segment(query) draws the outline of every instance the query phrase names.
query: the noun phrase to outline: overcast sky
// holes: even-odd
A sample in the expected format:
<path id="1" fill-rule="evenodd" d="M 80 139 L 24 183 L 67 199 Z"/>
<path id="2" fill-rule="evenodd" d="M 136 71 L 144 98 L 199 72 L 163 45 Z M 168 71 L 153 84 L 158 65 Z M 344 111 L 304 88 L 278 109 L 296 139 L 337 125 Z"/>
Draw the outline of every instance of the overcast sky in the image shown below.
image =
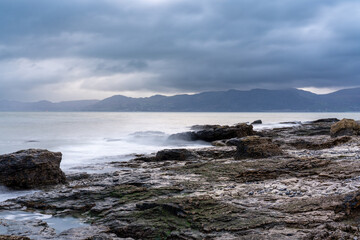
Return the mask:
<path id="1" fill-rule="evenodd" d="M 191 93 L 214 90 L 265 88 L 274 89 L 295 87 L 325 92 L 330 90 L 360 86 L 360 1 L 356 0 L 194 0 L 65 0 L 58 1 L 41 0 L 1 0 L 0 8 L 0 99 L 27 100 L 49 99 L 53 101 L 83 99 L 100 99 L 116 94 L 131 96 L 147 96 L 158 93 L 162 94 Z"/>

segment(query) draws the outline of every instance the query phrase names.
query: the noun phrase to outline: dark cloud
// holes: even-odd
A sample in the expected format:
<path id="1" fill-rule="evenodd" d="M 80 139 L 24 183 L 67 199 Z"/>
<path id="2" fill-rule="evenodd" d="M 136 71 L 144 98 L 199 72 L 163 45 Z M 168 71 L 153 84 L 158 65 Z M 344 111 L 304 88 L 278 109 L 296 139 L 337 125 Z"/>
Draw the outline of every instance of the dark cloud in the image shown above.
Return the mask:
<path id="1" fill-rule="evenodd" d="M 0 1 L 0 98 L 39 99 L 84 98 L 131 92 L 140 95 L 144 93 L 175 93 L 230 89 L 307 87 L 330 88 L 359 86 L 360 36 L 360 2 L 353 0 L 303 0 L 299 1 L 275 0 L 271 1 L 235 0 L 141 0 L 127 1 L 105 0 L 100 1 L 80 0 L 49 1 L 45 0 Z"/>

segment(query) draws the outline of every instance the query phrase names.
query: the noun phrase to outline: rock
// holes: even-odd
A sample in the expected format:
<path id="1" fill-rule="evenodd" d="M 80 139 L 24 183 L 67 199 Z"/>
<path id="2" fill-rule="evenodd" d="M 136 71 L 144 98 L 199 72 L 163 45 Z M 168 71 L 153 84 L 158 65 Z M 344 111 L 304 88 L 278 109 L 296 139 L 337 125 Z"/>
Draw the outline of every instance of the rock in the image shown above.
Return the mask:
<path id="1" fill-rule="evenodd" d="M 52 185 L 61 183 L 65 183 L 66 180 L 65 175 L 60 168 L 60 163 L 63 155 L 59 152 L 51 152 L 46 150 L 34 149 L 28 149 L 9 154 L 0 155 L 0 183 L 8 187 L 16 189 L 28 189 L 46 185 Z"/>
<path id="2" fill-rule="evenodd" d="M 360 135 L 360 124 L 355 121 L 356 120 L 350 119 L 342 119 L 342 120 L 332 125 L 330 131 L 332 137 L 345 136 Z"/>
<path id="3" fill-rule="evenodd" d="M 278 145 L 274 144 L 270 138 L 262 138 L 258 136 L 250 136 L 240 139 L 240 140 L 237 146 L 237 150 L 235 154 L 234 158 L 238 160 L 246 158 L 265 158 L 273 156 L 281 155 L 283 153 L 281 149 L 280 149 Z"/>
<path id="4" fill-rule="evenodd" d="M 323 119 L 319 119 L 311 122 L 312 123 L 332 123 L 339 122 L 340 120 L 336 118 L 327 118 Z"/>
<path id="5" fill-rule="evenodd" d="M 331 148 L 345 143 L 350 141 L 351 139 L 352 138 L 348 136 L 344 136 L 342 137 L 341 137 L 329 140 L 324 142 L 320 142 L 308 141 L 301 139 L 297 140 L 294 142 L 292 142 L 288 143 L 292 146 L 293 146 L 298 149 L 303 149 L 318 150 L 322 149 Z"/>
<path id="6" fill-rule="evenodd" d="M 195 125 L 190 128 L 190 129 L 195 131 L 206 130 L 213 130 L 217 128 L 222 127 L 221 125 Z"/>
<path id="7" fill-rule="evenodd" d="M 214 146 L 221 147 L 226 146 L 226 144 L 224 140 L 216 140 L 218 141 L 213 141 L 211 144 Z"/>
<path id="8" fill-rule="evenodd" d="M 241 142 L 241 138 L 231 138 L 233 139 L 226 140 L 225 143 L 227 146 L 236 146 Z"/>
<path id="9" fill-rule="evenodd" d="M 196 132 L 195 133 L 197 139 L 205 141 L 210 142 L 218 140 L 228 139 L 238 137 L 243 137 L 251 135 L 254 135 L 253 127 L 254 126 L 243 123 L 244 124 L 239 124 L 235 126 L 231 127 L 227 127 L 227 126 L 223 127 L 219 127 L 212 130 L 204 130 Z"/>
<path id="10" fill-rule="evenodd" d="M 262 124 L 262 120 L 256 120 L 252 122 L 251 125 Z"/>
<path id="11" fill-rule="evenodd" d="M 56 237 L 56 239 L 67 240 L 78 240 L 82 239 L 87 240 L 121 240 L 125 238 L 119 238 L 114 234 L 108 233 L 110 229 L 104 226 L 87 226 L 89 227 L 73 228 L 65 231 L 60 234 Z"/>
<path id="12" fill-rule="evenodd" d="M 21 236 L 17 236 L 5 235 L 0 235 L 0 240 L 30 240 L 30 238 Z"/>
<path id="13" fill-rule="evenodd" d="M 338 212 L 343 211 L 348 215 L 349 215 L 358 210 L 360 206 L 360 194 L 359 192 L 355 192 L 354 194 L 345 195 L 343 203 L 341 205 L 337 206 L 336 211 Z"/>
<path id="14" fill-rule="evenodd" d="M 241 123 L 234 126 L 207 125 L 202 130 L 194 132 L 189 132 L 174 134 L 169 137 L 169 140 L 182 140 L 193 141 L 200 140 L 208 142 L 212 142 L 220 140 L 228 139 L 232 138 L 250 136 L 256 134 L 253 130 L 253 126 L 245 123 Z"/>
<path id="15" fill-rule="evenodd" d="M 178 133 L 170 135 L 168 139 L 168 140 L 173 141 L 179 140 L 186 141 L 194 141 L 199 140 L 196 135 L 195 132 L 181 132 L 183 133 Z"/>
<path id="16" fill-rule="evenodd" d="M 159 151 L 158 151 L 154 160 L 159 161 L 174 160 L 183 161 L 195 159 L 198 157 L 194 152 L 187 149 L 167 149 Z"/>

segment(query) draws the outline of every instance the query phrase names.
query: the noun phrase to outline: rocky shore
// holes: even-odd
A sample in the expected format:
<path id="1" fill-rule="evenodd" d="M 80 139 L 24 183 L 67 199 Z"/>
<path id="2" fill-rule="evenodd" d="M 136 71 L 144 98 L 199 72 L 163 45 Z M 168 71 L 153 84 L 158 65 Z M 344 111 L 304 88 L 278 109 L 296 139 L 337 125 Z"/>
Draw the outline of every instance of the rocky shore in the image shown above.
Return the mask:
<path id="1" fill-rule="evenodd" d="M 139 156 L 127 162 L 112 162 L 111 165 L 118 170 L 110 173 L 92 174 L 79 173 L 65 176 L 59 175 L 60 179 L 55 186 L 40 186 L 42 191 L 0 203 L 0 211 L 18 211 L 35 212 L 62 217 L 73 216 L 89 225 L 58 232 L 42 220 L 19 221 L 0 219 L 0 227 L 5 228 L 7 232 L 0 239 L 178 239 L 360 239 L 360 124 L 352 120 L 323 119 L 290 127 L 254 131 L 252 125 L 242 124 L 231 126 L 208 125 L 204 126 L 195 126 L 192 132 L 177 134 L 170 137 L 191 140 L 211 141 L 214 146 L 200 149 L 166 149 L 148 156 Z"/>

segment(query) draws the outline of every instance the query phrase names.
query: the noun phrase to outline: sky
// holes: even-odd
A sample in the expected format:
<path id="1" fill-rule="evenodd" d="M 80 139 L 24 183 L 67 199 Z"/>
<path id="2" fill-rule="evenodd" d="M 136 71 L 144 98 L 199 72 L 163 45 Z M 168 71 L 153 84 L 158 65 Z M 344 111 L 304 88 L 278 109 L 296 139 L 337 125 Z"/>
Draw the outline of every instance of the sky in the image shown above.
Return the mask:
<path id="1" fill-rule="evenodd" d="M 63 0 L 59 1 L 39 0 L 1 0 L 0 5 L 0 99 L 31 101 L 46 99 L 53 101 L 84 99 L 100 99 L 117 94 L 139 97 L 161 94 L 168 95 L 234 89 L 246 90 L 256 88 L 276 89 L 299 88 L 319 93 L 325 93 L 340 89 L 360 86 L 360 1 L 356 0 L 162 0 Z"/>

